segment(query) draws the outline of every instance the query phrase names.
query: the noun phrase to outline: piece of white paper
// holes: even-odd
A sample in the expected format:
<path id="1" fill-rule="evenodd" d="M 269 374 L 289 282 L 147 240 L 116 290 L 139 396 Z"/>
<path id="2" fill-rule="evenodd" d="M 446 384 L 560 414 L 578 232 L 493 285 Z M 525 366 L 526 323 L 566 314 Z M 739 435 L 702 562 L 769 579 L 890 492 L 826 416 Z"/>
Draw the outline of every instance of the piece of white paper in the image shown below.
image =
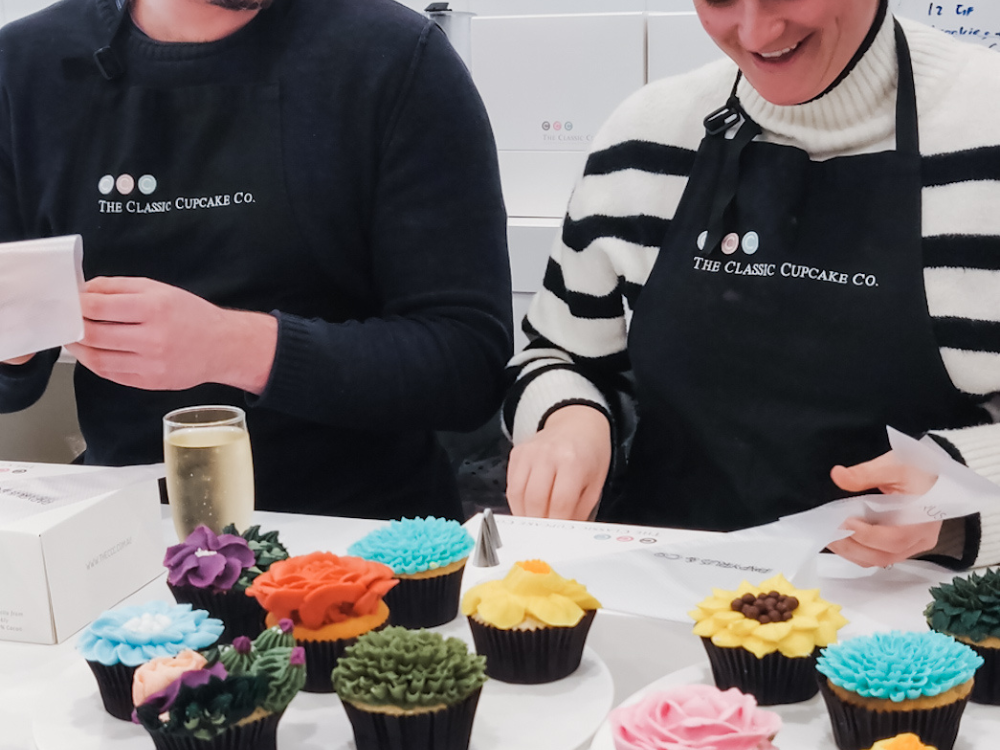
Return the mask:
<path id="1" fill-rule="evenodd" d="M 47 473 L 43 465 L 26 464 L 23 473 L 6 472 L 0 475 L 0 525 L 11 523 L 36 514 L 72 504 L 120 490 L 135 483 L 155 480 L 165 476 L 164 465 L 160 464 L 120 467 L 85 468 L 65 467 L 70 473 Z"/>
<path id="2" fill-rule="evenodd" d="M 760 529 L 767 529 L 767 533 L 786 537 L 800 535 L 814 540 L 820 547 L 852 534 L 839 528 L 848 517 L 860 517 L 871 523 L 891 525 L 906 525 L 960 517 L 991 509 L 1000 503 L 1000 486 L 955 461 L 929 437 L 918 441 L 890 427 L 887 431 L 891 447 L 900 462 L 938 475 L 938 480 L 925 495 L 887 494 L 868 494 L 837 500 L 804 512 L 784 517 Z"/>
<path id="3" fill-rule="evenodd" d="M 0 361 L 6 360 L 79 341 L 83 335 L 83 323 L 79 295 L 84 283 L 82 268 L 82 239 L 79 234 L 0 244 Z"/>

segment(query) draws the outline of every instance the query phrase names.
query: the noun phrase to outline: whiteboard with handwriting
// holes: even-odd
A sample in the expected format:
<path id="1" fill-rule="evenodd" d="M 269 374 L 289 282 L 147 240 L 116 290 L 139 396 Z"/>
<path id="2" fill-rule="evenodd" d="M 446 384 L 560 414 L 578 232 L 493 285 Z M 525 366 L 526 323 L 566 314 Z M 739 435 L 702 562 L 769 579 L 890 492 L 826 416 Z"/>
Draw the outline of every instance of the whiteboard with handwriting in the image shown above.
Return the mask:
<path id="1" fill-rule="evenodd" d="M 1000 51 L 1000 0 L 972 0 L 968 2 L 957 2 L 953 0 L 890 0 L 890 6 L 894 14 L 923 22 L 963 40 L 981 44 Z"/>

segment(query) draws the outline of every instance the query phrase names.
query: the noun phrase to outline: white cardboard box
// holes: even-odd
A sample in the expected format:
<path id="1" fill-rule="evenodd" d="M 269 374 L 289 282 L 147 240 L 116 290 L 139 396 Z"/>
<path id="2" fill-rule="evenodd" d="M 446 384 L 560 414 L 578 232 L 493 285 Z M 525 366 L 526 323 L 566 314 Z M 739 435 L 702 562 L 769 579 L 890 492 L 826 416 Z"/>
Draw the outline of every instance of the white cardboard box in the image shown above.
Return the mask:
<path id="1" fill-rule="evenodd" d="M 82 487 L 95 472 L 117 471 L 92 467 L 0 461 L 0 512 L 0 548 L 0 568 L 7 573 L 0 577 L 0 640 L 51 644 L 65 640 L 93 619 L 162 573 L 165 546 L 162 532 L 159 492 L 155 478 L 147 478 L 118 490 L 64 504 L 57 502 L 24 512 L 25 499 L 11 482 L 30 478 L 68 482 L 78 477 Z"/>

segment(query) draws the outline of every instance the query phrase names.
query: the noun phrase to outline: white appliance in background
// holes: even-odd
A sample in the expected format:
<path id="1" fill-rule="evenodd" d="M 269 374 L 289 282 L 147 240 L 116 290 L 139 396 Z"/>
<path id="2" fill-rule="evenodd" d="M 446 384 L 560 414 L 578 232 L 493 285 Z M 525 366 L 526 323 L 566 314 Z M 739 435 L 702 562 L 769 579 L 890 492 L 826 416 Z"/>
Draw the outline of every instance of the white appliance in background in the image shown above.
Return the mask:
<path id="1" fill-rule="evenodd" d="M 587 152 L 597 131 L 618 104 L 645 83 L 645 33 L 644 0 L 532 0 L 526 3 L 508 0 L 472 0 L 472 75 L 486 106 L 497 142 L 502 186 L 508 214 L 508 234 L 514 295 L 514 313 L 518 326 L 535 291 L 540 287 L 548 255 L 559 231 L 573 185 L 582 172 Z M 583 5 L 596 12 L 554 12 Z M 516 346 L 520 349 L 525 342 L 519 331 Z"/>
<path id="2" fill-rule="evenodd" d="M 647 14 L 647 81 L 651 82 L 664 77 L 680 74 L 721 58 L 723 54 L 704 30 L 693 8 L 692 0 L 646 0 Z"/>

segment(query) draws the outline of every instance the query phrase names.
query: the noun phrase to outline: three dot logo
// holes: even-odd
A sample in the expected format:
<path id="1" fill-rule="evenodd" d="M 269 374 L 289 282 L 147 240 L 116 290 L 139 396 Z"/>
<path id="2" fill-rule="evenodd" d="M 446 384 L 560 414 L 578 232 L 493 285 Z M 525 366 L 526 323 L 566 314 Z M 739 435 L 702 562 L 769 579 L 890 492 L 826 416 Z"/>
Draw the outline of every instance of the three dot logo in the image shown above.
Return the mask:
<path id="1" fill-rule="evenodd" d="M 726 235 L 721 242 L 721 251 L 726 255 L 732 255 L 741 247 L 745 255 L 752 255 L 756 253 L 760 247 L 760 239 L 758 234 L 754 231 L 750 231 L 741 236 L 737 233 L 733 232 Z M 696 243 L 698 250 L 703 251 L 707 243 L 708 231 L 703 231 L 697 236 Z"/>
<path id="2" fill-rule="evenodd" d="M 541 126 L 543 131 L 547 131 L 551 129 L 551 124 L 547 121 L 543 121 Z"/>
<path id="3" fill-rule="evenodd" d="M 109 195 L 116 190 L 121 195 L 130 195 L 136 188 L 144 195 L 150 195 L 155 191 L 158 183 L 154 176 L 150 174 L 145 174 L 136 179 L 128 173 L 124 173 L 117 176 L 107 174 L 101 177 L 97 185 L 99 193 L 103 195 Z"/>
<path id="4" fill-rule="evenodd" d="M 567 131 L 572 131 L 573 127 L 573 123 L 568 121 L 564 123 L 564 129 Z"/>
<path id="5" fill-rule="evenodd" d="M 553 130 L 558 131 L 562 129 L 562 125 L 559 121 L 555 121 L 553 124 Z"/>

